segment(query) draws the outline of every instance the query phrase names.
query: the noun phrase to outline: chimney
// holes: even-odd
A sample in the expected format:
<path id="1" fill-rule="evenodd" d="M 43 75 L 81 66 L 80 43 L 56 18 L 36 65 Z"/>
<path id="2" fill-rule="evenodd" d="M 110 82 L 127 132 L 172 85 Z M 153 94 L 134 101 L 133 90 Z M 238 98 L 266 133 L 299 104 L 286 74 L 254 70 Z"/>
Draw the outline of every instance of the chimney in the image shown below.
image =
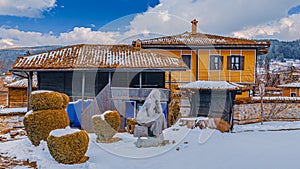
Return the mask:
<path id="1" fill-rule="evenodd" d="M 192 34 L 197 34 L 197 24 L 198 22 L 195 18 L 192 22 L 191 20 L 192 26 Z"/>

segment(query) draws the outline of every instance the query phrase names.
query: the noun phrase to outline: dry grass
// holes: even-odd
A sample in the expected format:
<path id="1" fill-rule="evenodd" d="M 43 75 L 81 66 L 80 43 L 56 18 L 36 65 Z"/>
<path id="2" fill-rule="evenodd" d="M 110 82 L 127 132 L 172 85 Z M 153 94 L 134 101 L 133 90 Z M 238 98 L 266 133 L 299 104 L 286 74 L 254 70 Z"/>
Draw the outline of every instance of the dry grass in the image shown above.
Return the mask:
<path id="1" fill-rule="evenodd" d="M 135 125 L 137 124 L 136 121 L 136 119 L 134 118 L 127 118 L 126 122 L 127 126 L 126 127 L 126 131 L 131 134 L 134 134 Z"/>
<path id="2" fill-rule="evenodd" d="M 51 131 L 57 129 L 62 128 L 66 128 L 64 127 L 69 126 L 69 119 L 67 113 L 64 109 L 60 109 L 62 110 L 44 110 L 36 111 L 24 117 L 24 126 L 29 138 L 33 145 L 37 146 L 39 145 L 41 140 L 45 140 L 46 141 L 48 136 Z"/>
<path id="3" fill-rule="evenodd" d="M 118 131 L 120 127 L 120 124 L 121 122 L 119 113 L 116 111 L 112 111 L 110 112 L 105 114 L 104 117 L 106 122 L 116 131 Z"/>
<path id="4" fill-rule="evenodd" d="M 88 149 L 89 138 L 87 132 L 83 130 L 80 131 L 72 134 L 68 134 L 64 136 L 61 137 L 49 136 L 47 140 L 47 145 L 50 153 L 55 160 L 60 163 L 67 164 L 77 164 L 82 163 L 87 161 L 89 159 L 85 155 Z"/>
<path id="5" fill-rule="evenodd" d="M 60 109 L 64 109 L 67 107 L 69 100 L 68 96 L 67 95 L 56 92 L 42 92 L 44 93 L 40 93 L 32 94 L 30 96 L 30 106 L 33 111 L 44 110 L 51 110 Z"/>

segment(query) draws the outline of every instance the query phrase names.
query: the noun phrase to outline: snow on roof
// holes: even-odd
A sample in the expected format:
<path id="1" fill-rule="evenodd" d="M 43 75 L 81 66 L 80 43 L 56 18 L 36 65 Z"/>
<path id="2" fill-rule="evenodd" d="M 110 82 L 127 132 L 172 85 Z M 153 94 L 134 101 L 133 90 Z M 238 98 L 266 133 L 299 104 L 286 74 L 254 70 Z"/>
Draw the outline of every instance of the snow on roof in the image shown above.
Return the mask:
<path id="1" fill-rule="evenodd" d="M 194 89 L 209 89 L 216 90 L 221 89 L 234 90 L 238 90 L 239 88 L 239 86 L 234 85 L 225 81 L 195 81 L 197 82 L 192 82 L 185 85 L 179 87 L 179 88 Z"/>
<path id="2" fill-rule="evenodd" d="M 217 45 L 224 46 L 228 46 L 228 45 L 236 47 L 237 46 L 245 46 L 266 49 L 270 46 L 270 42 L 264 41 L 257 41 L 245 39 L 236 38 L 220 36 L 216 35 L 206 34 L 199 33 L 193 34 L 189 32 L 184 32 L 184 33 L 177 35 L 171 36 L 167 36 L 155 38 L 150 39 L 133 41 L 133 45 L 137 43 L 141 43 L 142 46 L 153 45 L 187 45 L 208 46 Z"/>
<path id="3" fill-rule="evenodd" d="M 7 87 L 16 88 L 27 88 L 28 84 L 28 79 L 23 79 L 16 81 L 7 85 Z M 33 88 L 37 88 L 37 79 L 35 78 L 33 78 L 33 85 L 32 83 Z"/>
<path id="4" fill-rule="evenodd" d="M 14 64 L 12 70 L 62 70 L 60 69 L 79 70 L 108 68 L 143 69 L 150 69 L 173 70 L 183 70 L 187 69 L 186 65 L 179 57 L 163 55 L 150 50 L 139 49 L 131 46 L 125 45 L 94 45 L 82 44 L 80 45 L 76 45 L 64 47 L 59 49 L 42 53 L 32 55 L 28 56 L 20 56 Z"/>
<path id="5" fill-rule="evenodd" d="M 27 88 L 28 84 L 28 79 L 22 79 L 11 83 L 6 86 L 8 87 L 23 88 Z M 37 88 L 37 81 L 36 76 L 34 79 L 33 77 L 32 87 Z"/>
<path id="6" fill-rule="evenodd" d="M 278 87 L 287 88 L 300 88 L 300 82 L 293 82 L 295 83 L 291 83 L 280 85 L 278 85 Z"/>
<path id="7" fill-rule="evenodd" d="M 279 101 L 277 100 L 286 101 L 300 101 L 300 97 L 292 97 L 278 96 L 273 96 L 269 97 L 263 97 L 263 100 L 270 101 L 274 100 Z M 252 100 L 261 100 L 261 97 L 252 97 Z"/>

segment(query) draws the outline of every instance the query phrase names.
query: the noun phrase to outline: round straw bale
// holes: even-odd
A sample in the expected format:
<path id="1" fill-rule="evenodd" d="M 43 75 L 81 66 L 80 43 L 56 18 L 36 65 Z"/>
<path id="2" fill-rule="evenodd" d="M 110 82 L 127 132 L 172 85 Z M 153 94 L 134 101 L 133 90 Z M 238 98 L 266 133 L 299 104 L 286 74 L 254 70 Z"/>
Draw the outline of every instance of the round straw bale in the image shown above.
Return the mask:
<path id="1" fill-rule="evenodd" d="M 56 92 L 49 91 L 45 92 L 40 92 L 32 93 L 30 96 L 30 106 L 33 111 L 44 110 L 63 109 L 68 106 L 67 105 L 68 99 L 60 93 Z"/>
<path id="2" fill-rule="evenodd" d="M 35 111 L 32 113 L 25 116 L 23 121 L 25 129 L 29 138 L 33 145 L 38 146 L 41 140 L 46 140 L 50 132 L 55 129 L 64 128 L 69 125 L 69 119 L 67 113 L 64 109 L 59 109 L 61 110 L 45 110 Z"/>
<path id="3" fill-rule="evenodd" d="M 120 124 L 121 122 L 119 113 L 116 111 L 108 111 L 104 113 L 104 118 L 107 123 L 116 131 L 118 131 L 120 128 Z"/>
<path id="4" fill-rule="evenodd" d="M 67 127 L 66 129 L 61 129 L 53 130 L 50 134 L 47 140 L 47 145 L 50 153 L 55 160 L 60 163 L 67 164 L 76 164 L 85 162 L 89 159 L 85 155 L 88 149 L 89 139 L 87 132 L 83 130 L 73 129 L 71 129 Z M 54 134 L 52 133 L 62 133 L 60 134 Z M 65 132 L 67 134 L 61 134 Z"/>

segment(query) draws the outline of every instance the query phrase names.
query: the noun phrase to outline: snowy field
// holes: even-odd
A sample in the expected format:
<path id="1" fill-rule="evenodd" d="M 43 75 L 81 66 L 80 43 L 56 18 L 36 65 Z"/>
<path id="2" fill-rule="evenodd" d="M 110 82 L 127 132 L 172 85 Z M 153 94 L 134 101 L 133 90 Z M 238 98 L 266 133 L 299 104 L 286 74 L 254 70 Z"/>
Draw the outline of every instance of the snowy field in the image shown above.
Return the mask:
<path id="1" fill-rule="evenodd" d="M 267 131 L 270 130 L 278 130 L 298 127 L 300 122 L 275 122 L 271 123 L 265 123 L 263 127 L 258 124 L 235 126 L 234 133 L 221 133 L 218 131 L 208 129 L 204 130 L 197 128 L 191 130 L 184 127 L 177 126 L 164 131 L 165 139 L 170 139 L 170 144 L 162 147 L 152 148 L 137 148 L 133 145 L 136 139 L 126 133 L 117 134 L 116 136 L 124 139 L 116 143 L 106 144 L 95 143 L 96 135 L 90 134 L 90 141 L 88 151 L 86 155 L 90 158 L 86 163 L 73 165 L 63 165 L 56 162 L 49 153 L 46 142 L 37 147 L 32 146 L 28 138 L 23 136 L 23 139 L 4 143 L 0 143 L 0 150 L 1 154 L 23 160 L 36 161 L 38 168 L 57 169 L 67 168 L 112 169 L 124 168 L 129 169 L 134 169 L 138 168 L 145 169 L 197 169 L 201 168 L 206 169 L 228 169 L 226 168 L 241 169 L 265 168 L 280 169 L 284 168 L 293 169 L 300 168 L 299 158 L 300 156 L 300 130 L 280 131 Z M 258 130 L 259 126 L 264 130 Z"/>

